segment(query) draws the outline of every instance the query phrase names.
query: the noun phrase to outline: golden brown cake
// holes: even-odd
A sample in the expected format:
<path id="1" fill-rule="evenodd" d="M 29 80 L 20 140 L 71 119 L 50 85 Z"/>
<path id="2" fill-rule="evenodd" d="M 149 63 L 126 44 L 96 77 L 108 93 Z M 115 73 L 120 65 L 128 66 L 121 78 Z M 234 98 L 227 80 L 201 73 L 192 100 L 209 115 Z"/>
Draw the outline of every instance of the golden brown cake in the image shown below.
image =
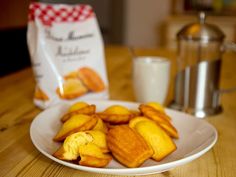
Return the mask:
<path id="1" fill-rule="evenodd" d="M 78 158 L 79 154 L 79 147 L 93 141 L 93 137 L 89 134 L 84 132 L 79 132 L 72 134 L 68 136 L 65 140 L 63 144 L 53 155 L 54 156 L 59 159 L 64 160 L 70 161 L 75 160 Z"/>
<path id="2" fill-rule="evenodd" d="M 104 167 L 108 165 L 108 164 L 112 159 L 112 157 L 108 154 L 104 154 L 100 148 L 96 145 L 93 143 L 87 143 L 87 144 L 80 146 L 79 151 L 80 156 L 81 160 L 80 159 L 79 164 L 84 166 L 99 167 Z"/>
<path id="3" fill-rule="evenodd" d="M 68 112 L 73 112 L 79 110 L 88 106 L 89 106 L 89 104 L 83 101 L 79 101 L 73 104 L 69 107 Z"/>
<path id="4" fill-rule="evenodd" d="M 68 114 L 67 112 L 61 119 L 62 122 L 64 122 L 68 120 L 68 119 L 74 115 L 81 114 L 90 115 L 94 114 L 96 110 L 96 106 L 94 105 L 90 105 L 84 102 L 78 102 L 74 104 L 69 108 Z"/>
<path id="5" fill-rule="evenodd" d="M 96 125 L 97 121 L 97 117 L 95 116 L 91 116 L 80 114 L 79 115 L 75 115 L 73 116 L 63 124 L 61 128 L 54 138 L 53 140 L 56 141 L 62 141 L 68 136 L 74 133 L 81 131 L 89 130 L 93 128 Z"/>
<path id="6" fill-rule="evenodd" d="M 104 82 L 102 80 L 98 73 L 92 69 L 88 67 L 83 67 L 79 69 L 78 74 L 79 77 L 85 86 L 90 90 L 94 92 L 99 92 L 104 90 L 105 88 Z"/>
<path id="7" fill-rule="evenodd" d="M 54 156 L 59 159 L 68 161 L 77 160 L 79 156 L 80 158 L 79 164 L 82 165 L 96 167 L 103 167 L 107 165 L 110 161 L 113 158 L 109 155 L 104 153 L 104 152 L 108 152 L 108 150 L 106 146 L 105 134 L 99 131 L 88 131 L 86 132 L 78 132 L 68 136 L 65 140 L 63 144 L 53 155 Z"/>
<path id="8" fill-rule="evenodd" d="M 168 115 L 163 112 L 159 111 L 151 106 L 146 105 L 142 104 L 139 107 L 140 110 L 144 116 L 150 119 L 151 119 L 160 125 L 171 137 L 175 138 L 179 138 L 178 132 L 177 131 L 175 127 L 171 124 L 170 120 L 171 120 Z"/>
<path id="9" fill-rule="evenodd" d="M 147 117 L 148 117 L 156 121 L 157 122 L 170 122 L 170 120 L 169 116 L 164 113 L 160 111 L 159 111 L 151 106 L 147 105 L 141 104 L 139 107 L 140 112 Z"/>
<path id="10" fill-rule="evenodd" d="M 149 102 L 147 103 L 146 104 L 146 105 L 151 107 L 158 111 L 165 113 L 164 107 L 160 104 L 156 102 Z M 169 119 L 169 118 L 168 117 L 168 119 Z"/>
<path id="11" fill-rule="evenodd" d="M 108 122 L 112 124 L 121 124 L 128 123 L 130 119 L 134 117 L 134 114 L 127 109 L 126 107 L 118 105 L 114 105 L 107 108 L 107 109 L 102 112 L 97 114 L 100 118 L 106 122 Z"/>
<path id="12" fill-rule="evenodd" d="M 97 130 L 101 131 L 105 133 L 107 133 L 108 129 L 106 124 L 105 124 L 101 118 L 98 118 L 98 120 L 96 124 L 92 130 Z"/>
<path id="13" fill-rule="evenodd" d="M 136 132 L 126 125 L 118 125 L 120 126 L 116 126 L 108 131 L 107 138 L 107 140 L 108 146 L 114 157 L 121 163 L 128 167 L 137 167 L 141 165 L 144 161 L 148 159 L 152 156 L 153 152 L 152 150 L 141 136 Z"/>
<path id="14" fill-rule="evenodd" d="M 145 140 L 152 148 L 154 153 L 153 152 L 152 158 L 157 161 L 159 161 L 161 160 L 171 153 L 176 150 L 176 146 L 175 144 L 168 134 L 157 124 L 153 121 L 147 118 L 143 117 L 136 117 L 129 122 L 129 126 L 140 134 Z"/>
<path id="15" fill-rule="evenodd" d="M 104 132 L 97 130 L 92 130 L 88 131 L 85 131 L 85 133 L 91 136 L 92 136 L 93 140 L 92 139 L 92 143 L 96 145 L 100 148 L 103 153 L 105 153 L 109 152 L 108 145 L 107 147 L 106 134 Z"/>

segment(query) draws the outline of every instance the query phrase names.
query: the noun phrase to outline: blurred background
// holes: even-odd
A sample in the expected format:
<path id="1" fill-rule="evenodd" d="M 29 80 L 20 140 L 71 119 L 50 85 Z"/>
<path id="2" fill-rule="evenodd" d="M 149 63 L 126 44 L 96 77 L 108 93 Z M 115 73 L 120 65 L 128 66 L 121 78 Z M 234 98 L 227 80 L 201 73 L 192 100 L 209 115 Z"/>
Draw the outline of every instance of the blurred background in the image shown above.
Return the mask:
<path id="1" fill-rule="evenodd" d="M 236 0 L 150 0 L 80 0 L 42 0 L 39 2 L 76 4 L 81 3 L 89 4 L 93 7 L 98 19 L 104 41 L 106 45 L 120 45 L 147 48 L 160 48 L 158 47 L 168 48 L 172 50 L 176 50 L 176 32 L 184 26 L 184 25 L 197 20 L 197 13 L 202 10 L 208 13 L 207 22 L 212 23 L 219 26 L 226 35 L 226 41 L 236 41 Z M 26 39 L 28 6 L 30 2 L 29 0 L 1 0 L 0 5 L 1 9 L 0 14 L 0 43 L 1 47 L 0 66 L 0 77 L 10 73 L 14 72 L 30 65 L 30 61 L 27 48 Z"/>

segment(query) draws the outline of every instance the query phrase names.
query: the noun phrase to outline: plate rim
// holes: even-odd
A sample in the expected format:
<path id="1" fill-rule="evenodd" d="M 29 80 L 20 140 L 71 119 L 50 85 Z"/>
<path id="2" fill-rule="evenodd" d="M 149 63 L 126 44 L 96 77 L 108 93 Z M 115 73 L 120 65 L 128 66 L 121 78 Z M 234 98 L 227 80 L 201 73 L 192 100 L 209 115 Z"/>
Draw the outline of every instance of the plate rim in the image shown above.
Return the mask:
<path id="1" fill-rule="evenodd" d="M 184 114 L 182 115 L 187 116 L 192 119 L 196 119 L 200 121 L 202 121 L 212 129 L 214 134 L 214 138 L 210 144 L 205 148 L 201 150 L 198 152 L 186 157 L 184 157 L 180 159 L 162 164 L 144 167 L 128 168 L 100 168 L 84 166 L 77 164 L 75 164 L 58 159 L 54 157 L 50 154 L 41 149 L 37 144 L 37 143 L 33 137 L 34 132 L 33 129 L 35 125 L 40 117 L 40 115 L 53 109 L 55 109 L 63 105 L 69 104 L 71 103 L 61 103 L 63 104 L 58 104 L 49 108 L 44 110 L 35 116 L 30 126 L 30 137 L 33 144 L 40 153 L 41 153 L 50 159 L 58 163 L 74 169 L 90 172 L 107 174 L 124 175 L 134 175 L 132 174 L 141 175 L 155 173 L 160 173 L 176 167 L 187 163 L 192 161 L 198 158 L 207 152 L 214 146 L 218 139 L 218 134 L 216 129 L 213 125 L 206 121 L 202 119 L 196 118 L 195 116 L 182 112 L 174 110 L 167 108 L 165 108 L 166 111 L 175 113 L 176 112 L 179 114 Z M 85 102 L 98 102 L 108 104 L 131 104 L 138 105 L 141 103 L 128 101 L 112 100 L 85 100 Z"/>

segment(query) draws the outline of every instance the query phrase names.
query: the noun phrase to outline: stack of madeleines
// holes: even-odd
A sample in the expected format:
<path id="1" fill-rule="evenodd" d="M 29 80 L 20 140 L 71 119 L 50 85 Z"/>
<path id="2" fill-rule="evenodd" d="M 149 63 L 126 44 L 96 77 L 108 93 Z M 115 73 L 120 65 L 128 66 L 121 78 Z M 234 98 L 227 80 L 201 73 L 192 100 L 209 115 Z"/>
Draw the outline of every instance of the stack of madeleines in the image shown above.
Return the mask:
<path id="1" fill-rule="evenodd" d="M 113 105 L 100 112 L 96 112 L 96 105 L 91 105 L 85 102 L 77 102 L 71 106 L 66 114 L 61 118 L 62 126 L 53 139 L 54 141 L 62 143 L 61 147 L 53 154 L 56 158 L 85 166 L 96 167 L 104 167 L 108 165 L 110 161 L 114 158 L 122 164 L 131 168 L 138 167 L 144 163 L 147 159 L 151 158 L 157 161 L 160 161 L 171 153 L 176 150 L 176 146 L 172 138 L 179 138 L 177 130 L 171 123 L 171 118 L 165 113 L 164 109 L 160 104 L 152 102 L 139 105 L 138 110 L 131 110 L 121 105 Z"/>

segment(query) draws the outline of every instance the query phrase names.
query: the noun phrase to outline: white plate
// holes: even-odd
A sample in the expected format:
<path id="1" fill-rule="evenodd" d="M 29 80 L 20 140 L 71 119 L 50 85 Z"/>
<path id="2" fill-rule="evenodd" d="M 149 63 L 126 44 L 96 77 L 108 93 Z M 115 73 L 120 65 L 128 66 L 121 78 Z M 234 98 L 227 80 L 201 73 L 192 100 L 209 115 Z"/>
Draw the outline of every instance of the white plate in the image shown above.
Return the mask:
<path id="1" fill-rule="evenodd" d="M 177 144 L 177 150 L 173 153 L 160 162 L 156 162 L 150 159 L 145 162 L 141 167 L 137 168 L 126 168 L 116 161 L 112 160 L 106 168 L 97 168 L 82 166 L 63 161 L 56 158 L 51 155 L 57 150 L 60 145 L 59 143 L 55 143 L 52 139 L 61 126 L 59 119 L 66 111 L 69 105 L 62 104 L 48 109 L 39 114 L 33 121 L 31 125 L 30 132 L 31 139 L 36 148 L 43 154 L 54 161 L 69 167 L 80 170 L 91 172 L 108 174 L 123 175 L 142 175 L 146 174 L 159 173 L 189 162 L 199 157 L 208 151 L 216 143 L 217 139 L 217 132 L 215 128 L 204 120 L 198 119 L 190 115 L 172 110 L 166 109 L 167 114 L 172 117 L 172 122 L 179 132 L 180 138 L 174 142 Z M 111 105 L 118 104 L 123 105 L 131 109 L 137 109 L 138 103 L 115 101 L 88 101 L 86 102 L 96 104 L 98 111 L 102 111 L 107 107 Z"/>

